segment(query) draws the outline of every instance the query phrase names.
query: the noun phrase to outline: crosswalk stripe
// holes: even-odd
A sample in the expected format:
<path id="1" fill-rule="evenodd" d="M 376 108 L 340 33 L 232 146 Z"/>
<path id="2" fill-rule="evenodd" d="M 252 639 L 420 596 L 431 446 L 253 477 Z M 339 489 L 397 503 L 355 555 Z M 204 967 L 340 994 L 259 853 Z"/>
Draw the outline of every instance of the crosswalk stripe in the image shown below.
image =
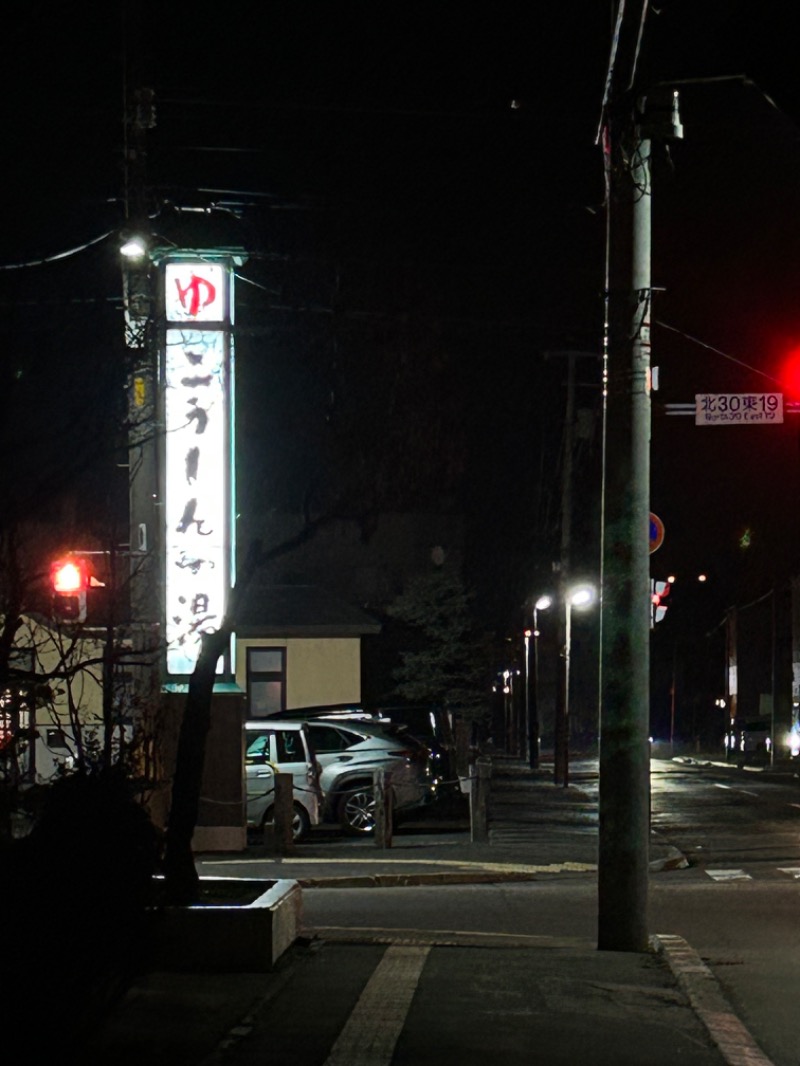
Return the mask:
<path id="1" fill-rule="evenodd" d="M 752 880 L 751 875 L 747 874 L 741 869 L 706 869 L 706 874 L 715 881 L 723 881 Z"/>
<path id="2" fill-rule="evenodd" d="M 367 984 L 325 1062 L 325 1066 L 389 1066 L 396 1043 L 400 1035 L 415 991 L 430 949 L 430 945 L 422 946 L 395 945 L 388 948 Z"/>

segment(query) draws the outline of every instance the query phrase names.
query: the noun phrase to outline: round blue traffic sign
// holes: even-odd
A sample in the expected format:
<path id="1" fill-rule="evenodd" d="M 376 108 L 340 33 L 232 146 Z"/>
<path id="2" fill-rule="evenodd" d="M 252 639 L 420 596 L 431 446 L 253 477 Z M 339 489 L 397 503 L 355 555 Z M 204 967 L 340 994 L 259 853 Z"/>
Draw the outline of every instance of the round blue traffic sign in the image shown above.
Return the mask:
<path id="1" fill-rule="evenodd" d="M 664 539 L 664 525 L 660 518 L 651 512 L 649 515 L 649 551 L 652 555 L 662 544 Z"/>

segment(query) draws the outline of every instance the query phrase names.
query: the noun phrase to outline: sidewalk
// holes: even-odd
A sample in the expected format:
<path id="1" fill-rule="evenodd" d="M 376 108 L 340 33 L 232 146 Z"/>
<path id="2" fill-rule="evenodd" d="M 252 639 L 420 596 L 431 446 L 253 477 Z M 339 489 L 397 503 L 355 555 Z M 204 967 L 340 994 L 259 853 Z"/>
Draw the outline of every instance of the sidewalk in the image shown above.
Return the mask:
<path id="1" fill-rule="evenodd" d="M 113 1061 L 115 1066 L 286 1063 L 296 1066 L 401 1066 L 457 1061 L 464 1066 L 485 1066 L 487 1056 L 502 1057 L 508 1066 L 537 1062 L 588 1066 L 690 1063 L 705 1066 L 770 1066 L 723 998 L 715 979 L 691 946 L 677 936 L 655 937 L 650 953 L 599 952 L 593 943 L 564 937 L 373 931 L 368 939 L 344 931 L 306 930 L 270 973 L 147 973 L 133 985 L 98 1031 L 78 1050 L 85 1066 Z M 554 786 L 550 768 L 533 771 L 517 760 L 496 758 L 493 762 L 487 842 L 471 842 L 468 823 L 460 827 L 420 823 L 420 831 L 396 836 L 391 849 L 378 849 L 369 841 L 331 842 L 318 838 L 281 860 L 263 854 L 258 863 L 258 877 L 297 879 L 307 892 L 320 888 L 472 883 L 593 876 L 596 870 L 597 760 L 572 764 L 569 788 Z M 220 876 L 236 866 L 234 857 L 200 856 L 198 869 Z M 660 869 L 683 858 L 654 838 L 650 867 Z M 441 929 L 452 929 L 444 890 Z M 531 863 L 531 850 L 543 860 Z"/>

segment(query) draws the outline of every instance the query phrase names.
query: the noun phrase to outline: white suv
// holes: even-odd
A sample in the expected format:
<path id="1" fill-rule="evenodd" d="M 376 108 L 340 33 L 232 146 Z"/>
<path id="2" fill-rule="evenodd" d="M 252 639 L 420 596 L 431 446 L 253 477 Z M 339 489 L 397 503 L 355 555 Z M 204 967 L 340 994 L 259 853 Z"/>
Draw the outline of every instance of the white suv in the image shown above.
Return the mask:
<path id="1" fill-rule="evenodd" d="M 245 762 L 247 793 L 247 825 L 250 830 L 262 830 L 273 821 L 273 814 L 276 772 L 292 774 L 294 803 L 293 840 L 298 841 L 304 838 L 312 826 L 319 824 L 321 816 L 320 770 L 312 751 L 305 724 L 301 722 L 275 722 L 261 720 L 248 722 L 245 726 Z"/>
<path id="2" fill-rule="evenodd" d="M 389 773 L 394 811 L 399 818 L 432 802 L 436 788 L 431 769 L 430 753 L 425 745 L 402 728 L 389 722 L 379 723 L 361 718 L 336 720 L 304 719 L 302 709 L 295 720 L 278 716 L 247 722 L 252 747 L 258 735 L 279 732 L 282 728 L 302 729 L 302 736 L 319 768 L 319 783 L 321 790 L 320 820 L 329 823 L 338 823 L 346 833 L 354 835 L 370 834 L 375 829 L 375 801 L 373 775 L 377 768 Z M 295 800 L 301 798 L 295 785 Z"/>
<path id="3" fill-rule="evenodd" d="M 321 768 L 320 782 L 323 794 L 323 820 L 337 822 L 346 833 L 357 835 L 371 833 L 375 827 L 375 803 L 373 774 L 376 769 L 383 769 L 390 777 L 394 813 L 401 818 L 408 812 L 427 805 L 432 801 L 435 787 L 432 778 L 429 751 L 420 741 L 389 723 L 380 724 L 361 720 L 347 721 L 325 721 L 309 719 L 307 725 L 313 750 Z"/>

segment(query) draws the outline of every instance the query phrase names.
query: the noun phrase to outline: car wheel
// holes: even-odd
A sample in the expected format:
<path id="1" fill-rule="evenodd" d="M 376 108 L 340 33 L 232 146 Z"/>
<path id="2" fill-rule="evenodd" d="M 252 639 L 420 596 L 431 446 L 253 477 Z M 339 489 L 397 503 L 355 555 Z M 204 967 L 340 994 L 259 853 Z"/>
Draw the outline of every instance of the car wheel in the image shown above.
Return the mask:
<path id="1" fill-rule="evenodd" d="M 373 832 L 375 827 L 375 797 L 373 787 L 367 784 L 348 789 L 340 799 L 338 809 L 340 825 L 345 832 L 351 835 L 361 835 Z"/>
<path id="2" fill-rule="evenodd" d="M 309 833 L 311 826 L 309 815 L 305 809 L 299 804 L 295 803 L 293 807 L 292 834 L 292 838 L 295 843 L 302 841 Z M 274 828 L 273 821 L 273 808 L 266 813 L 262 828 L 266 837 L 270 837 Z"/>
<path id="3" fill-rule="evenodd" d="M 296 803 L 294 806 L 294 810 L 292 828 L 294 841 L 298 842 L 304 839 L 310 831 L 311 825 L 309 816 L 306 810 L 301 805 Z"/>

